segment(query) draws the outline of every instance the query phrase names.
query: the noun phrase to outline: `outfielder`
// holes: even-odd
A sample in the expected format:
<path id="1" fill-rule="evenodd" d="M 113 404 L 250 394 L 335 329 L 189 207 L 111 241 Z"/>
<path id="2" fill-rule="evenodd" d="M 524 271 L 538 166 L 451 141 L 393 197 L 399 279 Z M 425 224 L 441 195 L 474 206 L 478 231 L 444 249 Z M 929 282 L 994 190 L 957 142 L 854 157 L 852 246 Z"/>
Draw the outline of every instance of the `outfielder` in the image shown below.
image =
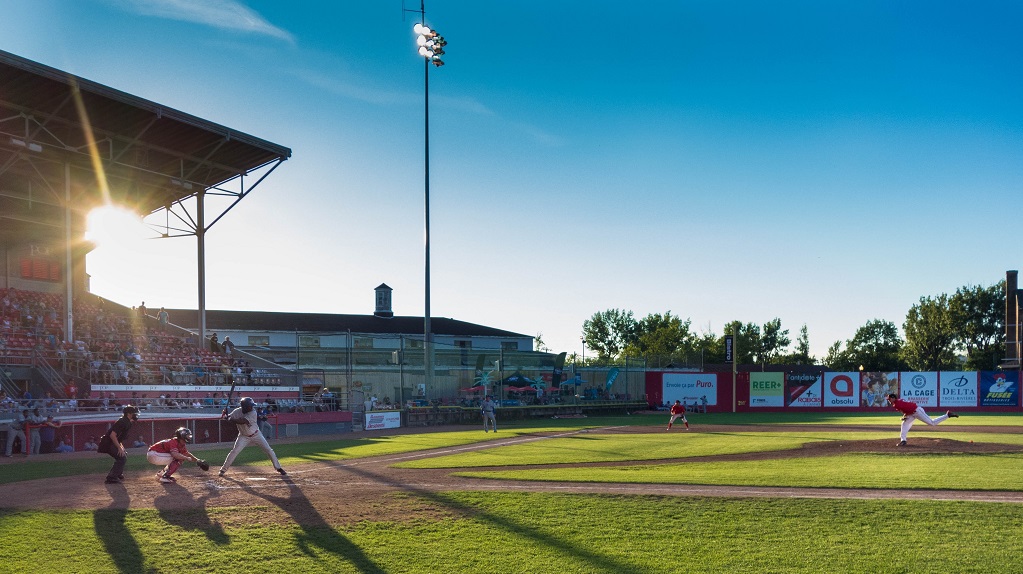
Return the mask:
<path id="1" fill-rule="evenodd" d="M 287 474 L 281 466 L 274 452 L 265 438 L 260 432 L 257 422 L 257 413 L 253 399 L 245 396 L 240 402 L 240 406 L 224 416 L 230 421 L 237 425 L 238 433 L 234 446 L 228 455 L 222 467 L 219 472 L 219 476 L 223 477 L 239 453 L 252 442 L 260 446 L 270 459 L 275 469 L 282 475 Z"/>
<path id="2" fill-rule="evenodd" d="M 680 400 L 676 400 L 670 410 L 671 416 L 666 430 L 671 430 L 673 424 L 676 419 L 681 418 L 685 426 L 686 430 L 689 430 L 689 425 L 686 417 L 685 416 L 685 407 L 681 404 Z"/>
<path id="3" fill-rule="evenodd" d="M 165 467 L 155 475 L 161 483 L 175 483 L 176 479 L 172 476 L 180 467 L 183 461 L 191 461 L 196 463 L 205 471 L 209 469 L 209 465 L 203 460 L 197 458 L 187 450 L 187 443 L 192 441 L 192 433 L 188 428 L 182 427 L 175 430 L 172 438 L 166 439 L 158 442 L 149 447 L 147 454 L 147 460 L 152 464 Z"/>
<path id="4" fill-rule="evenodd" d="M 488 394 L 481 404 L 481 412 L 483 419 L 484 432 L 488 432 L 488 420 L 496 434 L 497 428 L 495 412 L 496 404 Z"/>
<path id="5" fill-rule="evenodd" d="M 887 403 L 903 414 L 901 428 L 900 442 L 896 445 L 901 447 L 907 445 L 907 435 L 910 428 L 914 423 L 918 419 L 931 426 L 935 426 L 950 418 L 959 418 L 958 414 L 948 410 L 946 414 L 933 418 L 933 419 L 927 415 L 923 408 L 912 402 L 901 400 L 894 394 L 887 394 Z"/>

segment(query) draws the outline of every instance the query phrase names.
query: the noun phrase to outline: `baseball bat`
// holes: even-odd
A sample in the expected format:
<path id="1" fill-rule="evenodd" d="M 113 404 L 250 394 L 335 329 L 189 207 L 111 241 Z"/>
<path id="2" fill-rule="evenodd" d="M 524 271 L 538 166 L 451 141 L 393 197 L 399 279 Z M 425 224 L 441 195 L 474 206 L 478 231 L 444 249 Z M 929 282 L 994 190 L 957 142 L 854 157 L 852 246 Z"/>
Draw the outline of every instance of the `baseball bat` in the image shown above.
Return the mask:
<path id="1" fill-rule="evenodd" d="M 228 393 L 225 407 L 222 413 L 222 416 L 226 416 L 228 414 L 231 404 L 232 399 L 234 394 L 236 385 L 236 381 L 232 380 L 232 384 Z"/>

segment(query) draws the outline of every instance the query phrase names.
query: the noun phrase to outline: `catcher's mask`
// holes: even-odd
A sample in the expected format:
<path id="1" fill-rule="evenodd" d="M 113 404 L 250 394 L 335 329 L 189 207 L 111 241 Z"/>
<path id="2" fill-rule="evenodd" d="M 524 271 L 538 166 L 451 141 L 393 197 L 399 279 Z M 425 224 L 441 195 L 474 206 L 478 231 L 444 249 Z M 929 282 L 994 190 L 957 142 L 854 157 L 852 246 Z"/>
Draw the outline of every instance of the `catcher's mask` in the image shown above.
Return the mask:
<path id="1" fill-rule="evenodd" d="M 191 431 L 188 428 L 182 427 L 174 430 L 174 437 L 187 443 L 192 441 L 193 436 Z"/>
<path id="2" fill-rule="evenodd" d="M 139 417 L 139 410 L 136 406 L 128 405 L 123 407 L 122 411 L 123 415 L 133 421 L 137 421 Z"/>
<path id="3" fill-rule="evenodd" d="M 252 411 L 254 407 L 254 402 L 252 398 L 248 397 L 245 397 L 241 399 L 240 403 L 243 413 L 247 413 Z"/>

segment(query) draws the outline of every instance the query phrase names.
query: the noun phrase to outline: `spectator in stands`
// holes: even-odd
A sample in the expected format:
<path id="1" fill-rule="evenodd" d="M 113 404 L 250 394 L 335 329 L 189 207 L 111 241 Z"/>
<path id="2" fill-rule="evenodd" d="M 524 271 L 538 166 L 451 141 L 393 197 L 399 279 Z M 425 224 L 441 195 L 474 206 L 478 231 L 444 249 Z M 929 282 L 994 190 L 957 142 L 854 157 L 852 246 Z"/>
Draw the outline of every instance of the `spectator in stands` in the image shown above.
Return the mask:
<path id="1" fill-rule="evenodd" d="M 79 406 L 77 397 L 75 395 L 71 395 L 66 404 L 67 409 L 70 411 L 77 411 Z"/>
<path id="2" fill-rule="evenodd" d="M 49 410 L 58 410 L 59 406 L 55 398 L 52 396 L 52 392 L 46 390 L 45 397 L 43 400 L 43 405 L 44 409 Z"/>
<path id="3" fill-rule="evenodd" d="M 210 351 L 217 353 L 221 352 L 221 348 L 218 339 L 217 333 L 213 332 L 209 339 Z"/>
<path id="4" fill-rule="evenodd" d="M 142 302 L 138 308 L 136 309 L 138 317 L 143 319 L 147 317 L 147 309 L 143 300 Z"/>
<path id="5" fill-rule="evenodd" d="M 207 393 L 203 400 L 203 407 L 210 408 L 215 406 L 215 399 L 216 393 L 213 394 Z"/>
<path id="6" fill-rule="evenodd" d="M 107 360 L 103 360 L 100 366 L 100 372 L 103 384 L 107 385 L 112 384 L 115 376 L 115 366 Z"/>
<path id="7" fill-rule="evenodd" d="M 122 355 L 115 363 L 115 384 L 127 384 L 130 382 L 127 364 Z"/>
<path id="8" fill-rule="evenodd" d="M 22 404 L 23 408 L 27 409 L 31 409 L 33 406 L 33 397 L 29 390 L 26 388 L 22 396 Z"/>
<path id="9" fill-rule="evenodd" d="M 260 431 L 264 437 L 268 438 L 272 437 L 273 431 L 272 427 L 268 421 L 269 412 L 266 406 L 262 406 L 257 413 L 257 420 Z"/>
<path id="10" fill-rule="evenodd" d="M 74 449 L 70 442 L 70 440 L 68 437 L 64 437 L 61 442 L 56 448 L 55 451 L 59 453 L 67 453 L 74 452 Z"/>
<path id="11" fill-rule="evenodd" d="M 231 341 L 230 336 L 226 336 L 223 343 L 222 347 L 224 352 L 229 355 L 229 356 L 233 354 L 233 351 L 236 345 Z"/>
<path id="12" fill-rule="evenodd" d="M 0 392 L 0 410 L 7 411 L 14 411 L 17 405 L 15 401 L 4 392 Z"/>
<path id="13" fill-rule="evenodd" d="M 148 446 L 143 437 L 141 435 L 132 443 L 132 447 L 138 448 L 141 447 L 146 447 Z"/>
<path id="14" fill-rule="evenodd" d="M 98 447 L 95 436 L 90 436 L 88 440 L 83 444 L 83 450 L 88 451 L 97 451 Z"/>
<path id="15" fill-rule="evenodd" d="M 158 315 L 158 319 L 160 327 L 160 332 L 166 332 L 169 321 L 169 315 L 165 308 L 161 307 Z"/>
<path id="16" fill-rule="evenodd" d="M 204 366 L 200 360 L 193 368 L 193 372 L 195 377 L 194 385 L 203 385 L 207 384 L 207 372 Z"/>

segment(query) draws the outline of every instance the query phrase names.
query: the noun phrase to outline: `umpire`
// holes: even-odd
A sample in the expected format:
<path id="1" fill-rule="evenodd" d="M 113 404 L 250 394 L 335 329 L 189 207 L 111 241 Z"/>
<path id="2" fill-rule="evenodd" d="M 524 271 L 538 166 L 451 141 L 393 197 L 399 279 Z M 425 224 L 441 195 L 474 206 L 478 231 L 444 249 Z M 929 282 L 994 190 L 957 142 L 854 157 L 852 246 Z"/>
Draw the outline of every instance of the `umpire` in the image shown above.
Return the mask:
<path id="1" fill-rule="evenodd" d="M 109 454 L 115 460 L 105 480 L 105 484 L 120 484 L 124 479 L 123 473 L 127 458 L 124 441 L 126 440 L 132 424 L 139 419 L 139 409 L 131 404 L 122 408 L 122 416 L 111 427 L 101 439 L 98 448 L 98 452 Z"/>

